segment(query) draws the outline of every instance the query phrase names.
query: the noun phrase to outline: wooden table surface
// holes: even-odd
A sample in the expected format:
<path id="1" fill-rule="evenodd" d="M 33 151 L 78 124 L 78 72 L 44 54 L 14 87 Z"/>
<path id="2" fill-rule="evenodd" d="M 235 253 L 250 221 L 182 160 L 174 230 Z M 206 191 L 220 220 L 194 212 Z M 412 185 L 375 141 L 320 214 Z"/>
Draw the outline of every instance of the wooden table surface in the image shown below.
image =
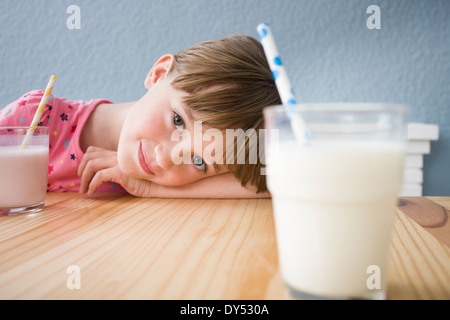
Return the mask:
<path id="1" fill-rule="evenodd" d="M 278 265 L 271 199 L 226 200 L 204 199 L 144 199 L 121 194 L 102 194 L 89 197 L 75 193 L 48 193 L 45 210 L 33 216 L 20 216 L 0 217 L 0 299 L 256 299 L 291 299 L 285 292 Z M 450 299 L 450 228 L 446 219 L 450 205 L 450 197 L 403 198 L 398 210 L 391 242 L 387 290 L 389 299 Z"/>

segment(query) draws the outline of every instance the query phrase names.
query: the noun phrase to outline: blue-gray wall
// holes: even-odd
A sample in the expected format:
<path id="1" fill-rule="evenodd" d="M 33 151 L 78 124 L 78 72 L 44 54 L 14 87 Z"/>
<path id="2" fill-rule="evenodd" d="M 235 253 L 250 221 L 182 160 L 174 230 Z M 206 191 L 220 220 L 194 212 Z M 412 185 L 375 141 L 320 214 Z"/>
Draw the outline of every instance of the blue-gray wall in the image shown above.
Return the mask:
<path id="1" fill-rule="evenodd" d="M 244 33 L 257 38 L 256 27 L 259 22 L 269 22 L 299 99 L 305 102 L 355 101 L 406 103 L 413 110 L 409 121 L 432 123 L 440 125 L 440 139 L 431 145 L 431 154 L 424 157 L 424 195 L 450 195 L 450 128 L 450 0 L 232 0 L 13 0 L 0 0 L 0 109 L 26 91 L 45 87 L 51 74 L 59 76 L 53 94 L 73 99 L 105 98 L 118 102 L 132 101 L 141 97 L 145 92 L 143 81 L 148 71 L 159 56 L 169 52 L 174 53 L 198 41 L 219 38 L 230 33 Z M 365 24 L 369 16 L 366 11 L 371 4 L 381 8 L 381 30 L 369 30 Z M 69 30 L 65 23 L 70 15 L 66 11 L 71 4 L 81 8 L 81 30 Z"/>

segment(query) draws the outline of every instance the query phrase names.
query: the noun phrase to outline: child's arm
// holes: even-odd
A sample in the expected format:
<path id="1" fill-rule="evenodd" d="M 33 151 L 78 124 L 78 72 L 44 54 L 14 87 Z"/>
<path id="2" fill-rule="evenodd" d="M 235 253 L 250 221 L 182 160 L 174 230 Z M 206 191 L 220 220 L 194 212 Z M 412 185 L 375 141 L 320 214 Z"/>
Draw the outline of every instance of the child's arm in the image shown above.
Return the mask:
<path id="1" fill-rule="evenodd" d="M 230 173 L 222 174 L 202 179 L 185 185 L 173 187 L 164 186 L 156 184 L 152 184 L 152 188 L 151 193 L 152 197 L 185 198 L 269 198 L 272 196 L 267 192 L 256 194 L 256 187 L 252 186 L 245 187 L 241 186 L 240 182 Z"/>
<path id="2" fill-rule="evenodd" d="M 118 165 L 116 152 L 106 150 L 94 147 L 89 147 L 79 166 L 78 174 L 81 178 L 80 193 L 84 193 L 93 194 L 100 185 L 105 182 L 112 182 L 119 183 L 129 193 L 136 196 L 141 197 L 178 198 L 270 198 L 270 193 L 256 193 L 256 187 L 251 186 L 247 187 L 242 187 L 238 180 L 230 173 L 226 173 L 206 178 L 187 184 L 180 186 L 165 186 L 156 184 L 146 180 L 130 178 L 122 173 Z"/>

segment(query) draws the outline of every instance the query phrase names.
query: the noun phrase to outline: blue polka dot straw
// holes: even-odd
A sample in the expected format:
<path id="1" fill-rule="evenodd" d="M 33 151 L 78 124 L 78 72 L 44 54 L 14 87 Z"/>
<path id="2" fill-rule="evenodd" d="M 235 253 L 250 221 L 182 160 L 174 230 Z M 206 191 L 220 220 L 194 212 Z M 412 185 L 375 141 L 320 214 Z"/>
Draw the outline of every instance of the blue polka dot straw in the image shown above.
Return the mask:
<path id="1" fill-rule="evenodd" d="M 257 30 L 259 34 L 262 46 L 263 46 L 267 59 L 280 95 L 282 101 L 284 105 L 288 106 L 296 103 L 296 98 L 290 82 L 280 56 L 273 37 L 271 29 L 267 23 L 262 23 L 258 25 Z"/>
<path id="2" fill-rule="evenodd" d="M 293 130 L 299 142 L 303 142 L 308 139 L 309 135 L 303 120 L 299 114 L 293 115 L 293 105 L 297 104 L 297 100 L 278 51 L 271 29 L 267 23 L 262 23 L 257 26 L 257 30 L 270 68 L 281 99 L 288 115 L 293 123 Z"/>

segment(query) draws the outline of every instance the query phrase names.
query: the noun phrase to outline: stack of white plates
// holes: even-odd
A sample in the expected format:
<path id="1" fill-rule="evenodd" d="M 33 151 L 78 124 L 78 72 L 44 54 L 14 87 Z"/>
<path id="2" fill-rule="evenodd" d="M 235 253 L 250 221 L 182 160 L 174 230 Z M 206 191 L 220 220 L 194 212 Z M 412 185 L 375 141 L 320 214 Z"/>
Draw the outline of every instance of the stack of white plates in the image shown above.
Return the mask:
<path id="1" fill-rule="evenodd" d="M 422 186 L 424 179 L 423 171 L 424 155 L 431 153 L 431 141 L 438 140 L 439 133 L 439 129 L 438 125 L 421 123 L 408 123 L 408 144 L 405 161 L 402 190 L 399 196 L 422 196 Z"/>

